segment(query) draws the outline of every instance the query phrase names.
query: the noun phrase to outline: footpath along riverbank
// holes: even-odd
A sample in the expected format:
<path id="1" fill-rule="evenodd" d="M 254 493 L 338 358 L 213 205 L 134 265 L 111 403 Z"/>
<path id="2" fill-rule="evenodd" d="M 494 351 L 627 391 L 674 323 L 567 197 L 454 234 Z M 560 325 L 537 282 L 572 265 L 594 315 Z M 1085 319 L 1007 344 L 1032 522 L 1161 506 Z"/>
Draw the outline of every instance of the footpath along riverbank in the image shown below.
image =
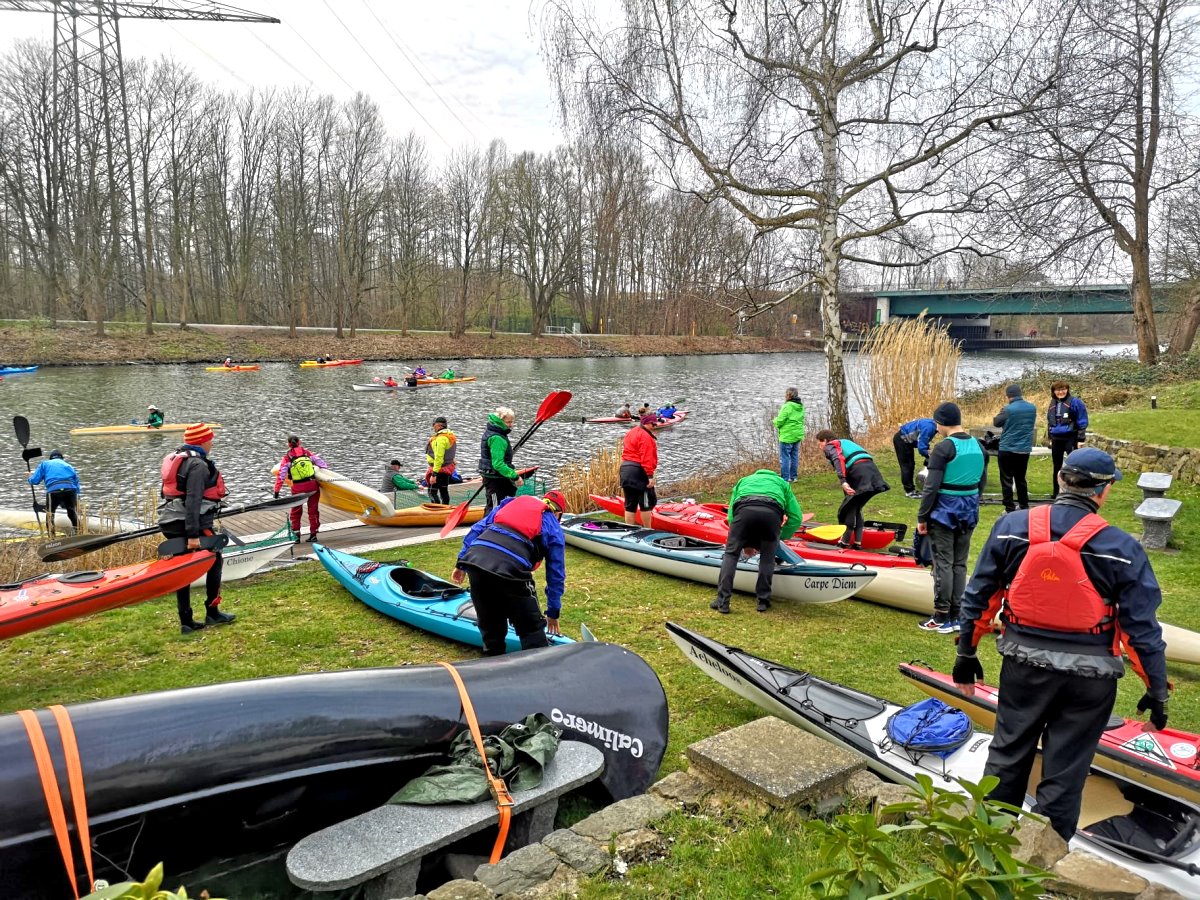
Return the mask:
<path id="1" fill-rule="evenodd" d="M 110 365 L 197 362 L 212 362 L 229 356 L 240 362 L 290 361 L 331 355 L 348 359 L 419 361 L 480 359 L 565 358 L 607 356 L 669 356 L 744 353 L 776 353 L 820 350 L 819 340 L 720 336 L 712 337 L 550 334 L 536 339 L 527 334 L 469 332 L 460 338 L 439 332 L 361 331 L 354 337 L 336 338 L 332 329 L 303 328 L 292 338 L 285 329 L 265 326 L 190 325 L 183 329 L 172 325 L 156 325 L 153 336 L 147 336 L 142 325 L 109 323 L 104 337 L 97 337 L 90 323 L 61 324 L 52 327 L 45 323 L 7 321 L 0 326 L 0 358 L 6 365 Z"/>

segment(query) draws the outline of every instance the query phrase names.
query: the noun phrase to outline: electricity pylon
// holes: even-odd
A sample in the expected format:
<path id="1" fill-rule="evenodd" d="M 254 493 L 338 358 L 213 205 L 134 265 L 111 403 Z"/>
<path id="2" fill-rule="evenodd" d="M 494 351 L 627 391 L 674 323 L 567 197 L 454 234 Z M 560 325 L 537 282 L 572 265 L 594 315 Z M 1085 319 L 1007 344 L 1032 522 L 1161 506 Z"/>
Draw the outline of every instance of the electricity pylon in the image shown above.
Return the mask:
<path id="1" fill-rule="evenodd" d="M 51 189 L 52 222 L 48 224 L 49 253 L 59 294 L 71 294 L 81 301 L 103 335 L 107 292 L 114 278 L 131 260 L 136 267 L 145 301 L 148 331 L 153 320 L 154 301 L 146 275 L 146 263 L 140 230 L 119 26 L 120 19 L 234 22 L 277 24 L 279 20 L 215 2 L 189 0 L 0 0 L 0 11 L 51 12 L 54 16 L 53 128 L 54 164 L 59 176 Z"/>

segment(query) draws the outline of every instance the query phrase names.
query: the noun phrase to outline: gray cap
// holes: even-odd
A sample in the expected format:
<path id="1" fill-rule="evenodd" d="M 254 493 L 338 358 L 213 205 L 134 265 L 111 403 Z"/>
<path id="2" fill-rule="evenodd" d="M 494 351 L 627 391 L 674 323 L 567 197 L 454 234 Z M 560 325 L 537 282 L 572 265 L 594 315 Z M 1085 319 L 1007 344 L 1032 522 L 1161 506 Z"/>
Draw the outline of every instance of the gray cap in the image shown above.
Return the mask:
<path id="1" fill-rule="evenodd" d="M 1007 386 L 1005 393 L 1007 397 L 1011 399 L 1022 397 L 1022 389 L 1020 385 L 1015 383 Z"/>

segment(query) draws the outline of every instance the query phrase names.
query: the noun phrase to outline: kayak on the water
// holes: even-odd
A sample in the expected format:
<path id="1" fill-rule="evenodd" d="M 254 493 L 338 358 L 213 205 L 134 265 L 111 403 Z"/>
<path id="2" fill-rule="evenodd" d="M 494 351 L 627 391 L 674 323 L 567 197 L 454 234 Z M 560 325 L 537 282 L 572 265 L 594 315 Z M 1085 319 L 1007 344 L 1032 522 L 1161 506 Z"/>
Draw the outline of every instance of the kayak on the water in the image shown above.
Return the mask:
<path id="1" fill-rule="evenodd" d="M 360 359 L 340 360 L 342 359 L 324 361 L 312 360 L 306 360 L 299 363 L 299 367 L 303 368 L 330 367 L 337 367 L 355 365 L 360 365 L 364 359 Z"/>
<path id="2" fill-rule="evenodd" d="M 670 428 L 686 420 L 689 415 L 689 409 L 681 409 L 676 411 L 672 417 L 658 420 L 655 424 L 646 426 L 646 427 L 656 431 Z"/>
<path id="3" fill-rule="evenodd" d="M 183 432 L 190 426 L 186 423 L 170 423 L 155 427 L 143 424 L 116 425 L 75 428 L 69 430 L 70 435 L 115 435 L 138 434 L 150 434 L 176 432 Z M 209 427 L 214 429 L 223 427 L 218 423 L 207 423 Z"/>
<path id="4" fill-rule="evenodd" d="M 603 416 L 590 418 L 586 417 L 581 417 L 581 421 L 585 424 L 619 424 L 628 427 L 638 424 L 638 417 Z"/>
<path id="5" fill-rule="evenodd" d="M 431 377 L 418 378 L 418 384 L 422 385 L 445 384 L 472 382 L 477 380 L 477 376 L 470 376 L 462 377 L 456 376 L 451 378 Z"/>
<path id="6" fill-rule="evenodd" d="M 35 372 L 40 367 L 37 365 L 23 367 L 17 366 L 0 368 L 0 376 L 24 374 Z"/>
<path id="7" fill-rule="evenodd" d="M 206 367 L 206 371 L 215 372 L 227 372 L 250 371 L 256 371 L 260 369 L 260 365 L 256 364 L 251 364 L 247 365 L 219 366 L 210 366 Z"/>
<path id="8" fill-rule="evenodd" d="M 881 776 L 895 782 L 913 784 L 918 774 L 926 774 L 941 790 L 960 791 L 956 778 L 976 783 L 982 780 L 992 735 L 966 730 L 957 746 L 934 753 L 902 747 L 889 736 L 889 720 L 906 709 L 884 699 L 754 655 L 669 622 L 666 629 L 685 657 L 709 677 L 772 715 L 866 758 L 867 765 Z M 1187 897 L 1200 897 L 1200 808 L 1183 796 L 1149 791 L 1139 782 L 1093 768 L 1084 790 L 1078 830 L 1069 846 L 1114 862 Z"/>

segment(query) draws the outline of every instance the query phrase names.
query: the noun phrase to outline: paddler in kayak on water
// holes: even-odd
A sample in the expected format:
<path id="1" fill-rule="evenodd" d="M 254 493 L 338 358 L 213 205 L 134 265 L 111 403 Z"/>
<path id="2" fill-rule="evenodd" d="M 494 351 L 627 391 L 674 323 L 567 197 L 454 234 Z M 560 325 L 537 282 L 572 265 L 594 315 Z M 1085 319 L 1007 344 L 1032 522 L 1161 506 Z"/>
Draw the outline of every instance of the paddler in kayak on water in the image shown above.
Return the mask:
<path id="1" fill-rule="evenodd" d="M 155 406 L 151 405 L 147 407 L 146 425 L 151 428 L 161 428 L 164 423 L 164 414 Z"/>
<path id="2" fill-rule="evenodd" d="M 426 369 L 422 366 L 419 365 L 412 370 L 412 376 L 416 378 L 420 378 L 427 377 L 427 373 Z"/>
<path id="3" fill-rule="evenodd" d="M 626 402 L 621 408 L 616 411 L 615 416 L 616 418 L 629 420 L 634 417 L 630 402 Z"/>
<path id="4" fill-rule="evenodd" d="M 499 406 L 490 414 L 481 441 L 479 472 L 483 480 L 486 495 L 485 512 L 489 512 L 503 500 L 516 495 L 517 491 L 525 482 L 512 466 L 513 449 L 509 436 L 516 415 L 511 408 Z"/>
<path id="5" fill-rule="evenodd" d="M 675 416 L 677 409 L 674 402 L 669 402 L 657 410 L 658 422 L 664 422 L 670 420 Z"/>

